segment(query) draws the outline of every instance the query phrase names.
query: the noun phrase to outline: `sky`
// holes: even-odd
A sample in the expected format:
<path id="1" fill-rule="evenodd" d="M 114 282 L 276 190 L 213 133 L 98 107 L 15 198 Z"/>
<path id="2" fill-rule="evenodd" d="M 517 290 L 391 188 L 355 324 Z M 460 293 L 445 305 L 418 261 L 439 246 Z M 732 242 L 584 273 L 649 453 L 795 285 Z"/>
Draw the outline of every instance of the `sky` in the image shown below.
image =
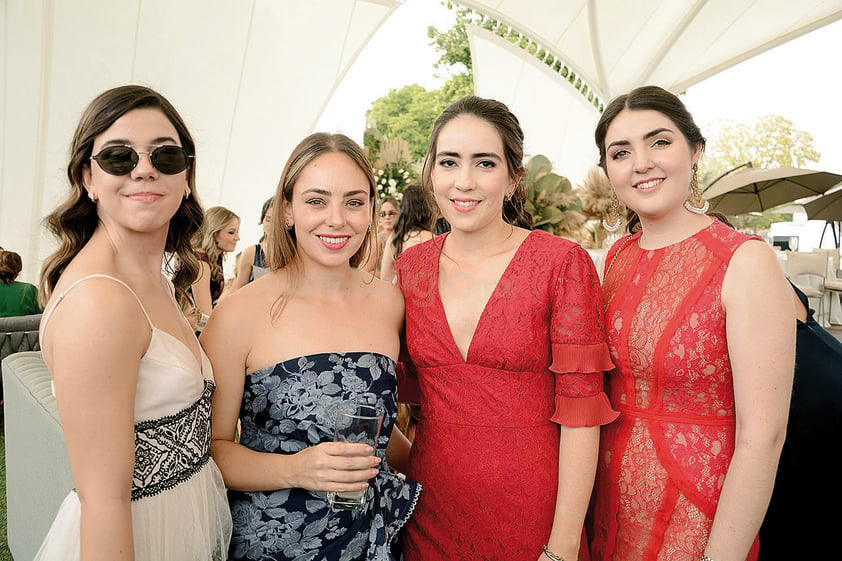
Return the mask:
<path id="1" fill-rule="evenodd" d="M 842 50 L 842 21 L 837 21 L 722 72 L 688 89 L 684 100 L 703 132 L 707 125 L 724 119 L 751 124 L 760 117 L 771 114 L 780 115 L 792 121 L 795 129 L 810 133 L 822 158 L 813 168 L 842 174 L 842 135 L 839 130 L 842 125 L 842 75 L 835 61 Z M 438 88 L 444 80 L 435 76 L 433 65 L 438 57 L 427 36 L 427 26 L 432 25 L 443 30 L 451 25 L 454 16 L 437 0 L 406 0 L 390 17 L 364 49 L 332 97 L 317 125 L 317 130 L 340 131 L 361 142 L 365 123 L 365 114 L 374 100 L 387 94 L 390 89 L 417 83 L 428 89 Z"/>

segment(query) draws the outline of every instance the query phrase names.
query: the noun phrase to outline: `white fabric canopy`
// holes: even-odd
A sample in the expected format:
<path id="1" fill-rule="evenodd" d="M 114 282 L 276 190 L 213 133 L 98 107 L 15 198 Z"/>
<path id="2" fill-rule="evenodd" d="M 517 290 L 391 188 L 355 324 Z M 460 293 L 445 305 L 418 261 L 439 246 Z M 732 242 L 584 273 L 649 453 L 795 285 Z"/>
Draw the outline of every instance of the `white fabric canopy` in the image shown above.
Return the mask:
<path id="1" fill-rule="evenodd" d="M 509 25 L 524 33 L 567 63 L 606 103 L 615 96 L 642 85 L 656 84 L 672 91 L 679 92 L 718 72 L 792 39 L 842 18 L 842 0 L 647 0 L 625 1 L 595 0 L 461 0 L 462 3 Z"/>
<path id="2" fill-rule="evenodd" d="M 568 178 L 575 186 L 585 178 L 587 171 L 597 163 L 598 153 L 593 140 L 593 132 L 600 113 L 585 97 L 568 84 L 560 81 L 557 73 L 526 51 L 488 31 L 471 26 L 468 30 L 473 62 L 475 91 L 477 95 L 497 99 L 505 103 L 517 115 L 525 134 L 525 151 L 527 156 L 542 154 L 550 159 L 556 172 Z"/>
<path id="3" fill-rule="evenodd" d="M 70 138 L 83 109 L 93 97 L 107 88 L 126 83 L 142 83 L 159 91 L 170 99 L 186 120 L 197 143 L 197 191 L 205 207 L 221 204 L 243 216 L 241 248 L 256 242 L 260 231 L 256 223 L 262 201 L 272 195 L 291 149 L 312 131 L 325 105 L 364 45 L 397 6 L 397 0 L 120 0 L 5 0 L 0 12 L 0 90 L 5 98 L 0 106 L 0 245 L 21 254 L 25 263 L 21 280 L 36 282 L 40 260 L 55 248 L 38 226 L 42 218 L 66 196 L 65 168 Z"/>

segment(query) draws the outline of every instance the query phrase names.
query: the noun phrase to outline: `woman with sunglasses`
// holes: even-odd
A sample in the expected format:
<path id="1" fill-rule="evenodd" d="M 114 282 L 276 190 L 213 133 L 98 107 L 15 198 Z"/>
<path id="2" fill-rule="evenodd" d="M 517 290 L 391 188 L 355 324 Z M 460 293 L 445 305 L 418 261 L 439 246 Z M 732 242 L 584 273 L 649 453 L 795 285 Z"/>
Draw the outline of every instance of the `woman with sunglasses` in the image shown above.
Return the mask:
<path id="1" fill-rule="evenodd" d="M 285 167 L 274 198 L 274 215 L 267 248 L 270 272 L 221 301 L 200 338 L 217 374 L 218 388 L 213 400 L 213 452 L 228 485 L 234 524 L 229 560 L 259 559 L 389 560 L 391 544 L 408 517 L 420 491 L 417 485 L 393 474 L 386 463 L 405 456 L 408 443 L 393 427 L 396 414 L 396 369 L 403 318 L 403 300 L 397 288 L 358 268 L 365 257 L 373 231 L 375 182 L 371 166 L 359 146 L 345 135 L 317 133 L 305 138 L 294 150 Z M 342 400 L 376 406 L 385 413 L 376 450 L 364 444 L 333 442 L 337 406 Z M 368 500 L 362 510 L 337 510 L 328 503 L 326 492 L 355 492 L 368 489 Z"/>
<path id="2" fill-rule="evenodd" d="M 187 301 L 187 291 L 199 270 L 189 239 L 200 227 L 203 213 L 195 192 L 194 142 L 181 117 L 163 96 L 143 86 L 124 86 L 109 90 L 94 99 L 85 111 L 73 137 L 68 173 L 70 197 L 46 218 L 47 225 L 60 241 L 60 248 L 44 261 L 41 294 L 47 302 L 39 333 L 43 355 L 52 376 L 75 487 L 65 499 L 36 559 L 47 561 L 71 559 L 157 561 L 168 559 L 203 561 L 225 559 L 232 525 L 221 475 L 210 455 L 210 399 L 214 386 L 211 368 L 176 300 Z M 176 255 L 182 264 L 170 282 L 162 273 L 165 251 Z"/>
<path id="3" fill-rule="evenodd" d="M 404 190 L 401 202 L 401 210 L 395 223 L 393 231 L 385 243 L 380 270 L 382 279 L 388 282 L 395 282 L 395 263 L 402 252 L 410 247 L 433 238 L 434 215 L 430 203 L 419 185 L 410 185 Z"/>

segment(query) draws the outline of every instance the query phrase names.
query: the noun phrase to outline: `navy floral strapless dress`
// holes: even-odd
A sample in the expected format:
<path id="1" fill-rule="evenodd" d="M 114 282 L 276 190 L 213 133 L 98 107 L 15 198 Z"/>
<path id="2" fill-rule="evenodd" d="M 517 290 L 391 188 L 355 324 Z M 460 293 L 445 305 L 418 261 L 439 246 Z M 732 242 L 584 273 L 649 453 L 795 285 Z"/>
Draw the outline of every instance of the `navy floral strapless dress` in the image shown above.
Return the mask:
<path id="1" fill-rule="evenodd" d="M 364 511 L 334 511 L 327 502 L 325 493 L 296 488 L 262 492 L 228 491 L 234 526 L 229 560 L 250 560 L 343 561 L 347 560 L 386 561 L 395 558 L 389 549 L 411 513 L 421 490 L 419 483 L 405 480 L 390 471 L 385 460 L 386 447 L 396 418 L 396 390 L 395 363 L 389 357 L 370 353 L 354 352 L 350 353 L 324 353 L 290 359 L 246 376 L 241 413 L 241 444 L 256 451 L 287 454 L 333 439 L 337 403 L 343 400 L 380 406 L 385 413 L 376 454 L 383 459 L 379 473 L 370 483 L 370 499 Z"/>

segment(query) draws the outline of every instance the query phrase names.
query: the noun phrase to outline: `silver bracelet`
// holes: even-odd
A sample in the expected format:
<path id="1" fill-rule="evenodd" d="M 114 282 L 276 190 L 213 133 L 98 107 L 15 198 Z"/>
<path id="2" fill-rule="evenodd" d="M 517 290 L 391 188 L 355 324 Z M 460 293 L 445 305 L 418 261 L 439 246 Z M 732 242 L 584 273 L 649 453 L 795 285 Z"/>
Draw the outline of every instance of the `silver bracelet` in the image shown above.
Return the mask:
<path id="1" fill-rule="evenodd" d="M 714 561 L 713 559 L 708 556 L 703 554 L 700 558 L 699 561 Z"/>
<path id="2" fill-rule="evenodd" d="M 552 561 L 564 561 L 564 559 L 550 551 L 547 545 L 543 545 L 542 548 L 544 555 L 545 555 Z"/>

